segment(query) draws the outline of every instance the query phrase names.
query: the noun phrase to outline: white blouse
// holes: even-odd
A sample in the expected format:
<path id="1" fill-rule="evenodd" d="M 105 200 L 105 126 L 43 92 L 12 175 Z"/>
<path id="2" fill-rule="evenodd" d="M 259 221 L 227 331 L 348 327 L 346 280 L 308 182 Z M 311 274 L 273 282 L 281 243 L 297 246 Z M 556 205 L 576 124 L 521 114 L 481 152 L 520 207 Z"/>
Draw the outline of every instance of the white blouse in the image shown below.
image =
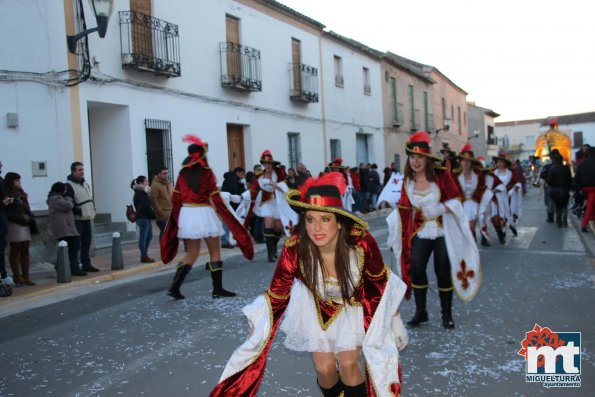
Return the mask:
<path id="1" fill-rule="evenodd" d="M 424 191 L 414 191 L 414 181 L 407 181 L 407 191 L 412 205 L 420 209 L 429 206 L 436 206 L 440 204 L 440 199 L 441 195 L 440 190 L 437 184 L 433 182 L 428 190 Z M 431 239 L 435 239 L 444 236 L 443 226 L 436 220 L 431 220 L 426 218 L 426 220 L 421 229 L 417 234 L 418 238 Z M 408 193 L 413 192 L 413 195 Z"/>

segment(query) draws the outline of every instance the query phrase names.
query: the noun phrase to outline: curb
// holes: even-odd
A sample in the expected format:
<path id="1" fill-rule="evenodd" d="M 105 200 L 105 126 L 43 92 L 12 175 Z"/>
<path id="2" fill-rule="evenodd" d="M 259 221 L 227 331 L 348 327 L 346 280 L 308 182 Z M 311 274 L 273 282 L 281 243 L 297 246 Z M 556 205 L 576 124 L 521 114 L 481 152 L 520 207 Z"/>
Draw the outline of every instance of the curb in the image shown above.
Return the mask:
<path id="1" fill-rule="evenodd" d="M 153 263 L 133 267 L 128 269 L 116 270 L 108 270 L 110 273 L 99 275 L 89 278 L 89 277 L 68 283 L 62 283 L 54 285 L 48 288 L 36 291 L 19 296 L 20 302 L 31 300 L 58 292 L 73 289 L 84 286 L 111 282 L 160 268 L 165 269 L 175 266 L 175 262 L 183 255 L 179 254 L 170 264 L 165 264 L 161 261 L 157 261 Z M 386 208 L 363 214 L 357 215 L 365 220 L 377 218 L 388 215 L 393 208 Z M 0 307 L 14 303 L 14 299 L 0 299 Z M 232 254 L 228 257 L 242 256 L 242 253 L 240 251 Z M 208 255 L 208 251 L 200 252 L 199 257 L 203 255 Z M 255 253 L 262 251 L 263 249 L 255 249 Z"/>
<path id="2" fill-rule="evenodd" d="M 589 256 L 592 260 L 595 259 L 595 242 L 593 239 L 593 232 L 585 233 L 581 231 L 580 222 L 582 221 L 572 214 L 573 215 L 568 215 L 573 217 L 571 217 L 571 222 L 579 236 L 581 242 L 585 248 Z"/>

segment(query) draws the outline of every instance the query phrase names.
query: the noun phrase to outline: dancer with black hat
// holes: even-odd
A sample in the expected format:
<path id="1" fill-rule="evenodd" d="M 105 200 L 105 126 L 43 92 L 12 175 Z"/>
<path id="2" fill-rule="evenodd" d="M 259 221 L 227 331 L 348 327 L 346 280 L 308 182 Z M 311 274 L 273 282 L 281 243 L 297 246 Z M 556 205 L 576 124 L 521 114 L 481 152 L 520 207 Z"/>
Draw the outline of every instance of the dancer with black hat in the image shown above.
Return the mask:
<path id="1" fill-rule="evenodd" d="M 251 204 L 244 222 L 247 226 L 253 213 L 260 217 L 264 218 L 264 233 L 267 250 L 267 256 L 268 262 L 274 262 L 278 256 L 277 245 L 284 232 L 284 228 L 290 229 L 296 222 L 296 218 L 285 202 L 285 193 L 289 190 L 286 181 L 286 176 L 280 162 L 275 160 L 270 150 L 265 150 L 261 156 L 260 163 L 264 166 L 264 170 L 250 186 Z"/>
<path id="2" fill-rule="evenodd" d="M 522 213 L 522 186 L 516 173 L 512 171 L 512 162 L 508 157 L 508 152 L 501 152 L 496 156 L 491 157 L 496 163 L 496 167 L 493 172 L 496 177 L 501 181 L 500 185 L 495 187 L 494 191 L 497 201 L 492 207 L 492 223 L 496 231 L 501 244 L 505 244 L 506 240 L 506 232 L 505 227 L 508 225 L 515 237 L 518 233 L 516 227 Z"/>
<path id="3" fill-rule="evenodd" d="M 493 196 L 492 189 L 494 185 L 495 177 L 487 173 L 481 171 L 482 164 L 480 160 L 475 157 L 470 142 L 463 146 L 458 156 L 461 166 L 455 170 L 453 168 L 453 175 L 463 195 L 463 208 L 469 222 L 469 226 L 475 241 L 476 239 L 476 226 L 479 220 L 481 230 L 485 229 L 485 215 L 490 202 Z M 486 234 L 481 233 L 481 244 L 485 246 L 489 245 Z"/>
<path id="4" fill-rule="evenodd" d="M 269 288 L 265 293 L 243 309 L 251 324 L 251 333 L 247 341 L 236 350 L 228 362 L 218 384 L 211 393 L 211 397 L 226 396 L 255 396 L 263 376 L 268 353 L 279 325 L 286 335 L 285 346 L 291 350 L 311 352 L 319 385 L 324 397 L 395 396 L 400 394 L 401 386 L 398 350 L 404 348 L 407 342 L 407 334 L 400 319 L 398 307 L 406 288 L 405 284 L 385 265 L 376 241 L 369 232 L 365 221 L 343 208 L 341 196 L 345 189 L 344 177 L 335 171 L 315 179 L 309 178 L 299 190 L 289 190 L 286 201 L 300 215 L 291 237 L 286 242 Z M 366 359 L 364 371 L 359 367 L 362 350 Z"/>
<path id="5" fill-rule="evenodd" d="M 478 291 L 481 277 L 479 269 L 479 254 L 470 231 L 468 222 L 461 204 L 461 194 L 450 172 L 433 167 L 440 158 L 431 154 L 429 133 L 421 130 L 411 136 L 405 147 L 408 157 L 405 167 L 403 186 L 397 209 L 391 213 L 387 219 L 389 226 L 389 241 L 401 270 L 401 277 L 406 283 L 408 287 L 406 299 L 410 298 L 412 289 L 415 300 L 416 310 L 412 319 L 407 323 L 411 326 L 417 326 L 429 320 L 426 308 L 426 297 L 429 286 L 426 270 L 430 255 L 434 254 L 434 269 L 436 274 L 442 313 L 442 323 L 444 328 L 450 329 L 455 327 L 452 315 L 452 298 L 454 289 L 462 301 L 471 301 Z"/>
<path id="6" fill-rule="evenodd" d="M 186 247 L 186 253 L 179 263 L 172 283 L 167 294 L 175 299 L 185 299 L 180 291 L 180 287 L 199 255 L 201 240 L 205 240 L 208 248 L 210 260 L 206 265 L 206 270 L 210 270 L 213 285 L 212 298 L 233 297 L 235 293 L 225 290 L 222 285 L 223 263 L 221 259 L 220 244 L 220 237 L 224 231 L 217 213 L 230 229 L 246 258 L 252 259 L 254 253 L 251 239 L 248 232 L 229 210 L 221 197 L 216 184 L 216 178 L 208 164 L 207 157 L 208 145 L 199 138 L 193 135 L 185 135 L 183 141 L 190 144 L 188 148 L 188 155 L 184 161 L 176 182 L 172 197 L 172 211 L 161 241 L 161 256 L 164 263 L 169 263 L 176 257 L 178 245 L 178 239 L 183 239 Z"/>

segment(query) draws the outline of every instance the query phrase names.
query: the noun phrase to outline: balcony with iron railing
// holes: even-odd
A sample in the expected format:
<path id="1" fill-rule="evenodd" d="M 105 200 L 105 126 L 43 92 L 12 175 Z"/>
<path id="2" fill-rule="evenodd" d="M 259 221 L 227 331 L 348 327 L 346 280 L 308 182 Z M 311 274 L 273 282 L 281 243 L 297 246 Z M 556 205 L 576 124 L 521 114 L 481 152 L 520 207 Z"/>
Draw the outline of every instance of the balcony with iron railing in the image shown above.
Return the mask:
<path id="1" fill-rule="evenodd" d="M 133 11 L 119 11 L 120 23 L 121 51 L 122 67 L 142 71 L 152 72 L 156 75 L 161 75 L 169 77 L 177 77 L 181 76 L 179 37 L 178 25 L 173 24 L 148 15 Z"/>
<path id="2" fill-rule="evenodd" d="M 289 63 L 290 79 L 290 100 L 298 102 L 314 103 L 318 102 L 318 72 L 316 68 L 300 63 Z"/>
<path id="3" fill-rule="evenodd" d="M 221 86 L 239 90 L 253 92 L 262 91 L 261 62 L 261 58 L 260 51 L 250 47 L 231 42 L 220 42 L 220 49 Z"/>

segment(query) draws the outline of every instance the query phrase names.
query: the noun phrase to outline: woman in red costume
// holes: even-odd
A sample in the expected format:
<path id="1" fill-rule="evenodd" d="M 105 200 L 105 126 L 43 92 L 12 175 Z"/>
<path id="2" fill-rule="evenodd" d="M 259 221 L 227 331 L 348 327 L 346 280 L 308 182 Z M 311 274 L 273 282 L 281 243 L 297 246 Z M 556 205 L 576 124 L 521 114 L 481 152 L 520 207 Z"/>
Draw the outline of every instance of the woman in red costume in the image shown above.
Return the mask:
<path id="1" fill-rule="evenodd" d="M 407 300 L 413 290 L 416 308 L 413 318 L 407 323 L 412 327 L 428 321 L 428 314 L 426 310 L 426 297 L 429 284 L 426 272 L 427 264 L 432 253 L 434 257 L 434 270 L 436 275 L 442 312 L 442 323 L 444 328 L 451 329 L 455 326 L 452 316 L 453 282 L 460 272 L 463 283 L 463 299 L 472 299 L 478 278 L 479 255 L 469 228 L 468 222 L 461 204 L 461 193 L 450 172 L 440 169 L 435 169 L 433 162 L 442 161 L 439 157 L 432 155 L 430 149 L 430 138 L 428 132 L 422 131 L 412 135 L 406 145 L 408 160 L 405 166 L 403 186 L 397 209 L 387 220 L 390 226 L 389 244 L 393 246 L 393 251 L 401 265 L 401 276 L 408 286 Z"/>
<path id="2" fill-rule="evenodd" d="M 220 251 L 220 237 L 224 231 L 217 213 L 230 228 L 245 256 L 251 260 L 253 256 L 253 248 L 248 232 L 226 207 L 217 188 L 215 175 L 209 167 L 206 155 L 208 150 L 208 145 L 199 138 L 192 135 L 186 135 L 182 141 L 189 143 L 188 150 L 188 155 L 182 164 L 182 168 L 178 176 L 172 198 L 172 212 L 161 242 L 161 255 L 164 263 L 171 262 L 177 253 L 178 239 L 183 239 L 187 251 L 178 266 L 172 283 L 167 294 L 175 299 L 185 299 L 180 291 L 180 287 L 199 255 L 201 239 L 204 239 L 208 248 L 210 259 L 205 268 L 210 271 L 213 285 L 212 298 L 237 296 L 236 294 L 225 290 L 222 285 L 223 264 Z"/>
<path id="3" fill-rule="evenodd" d="M 277 245 L 283 233 L 283 225 L 281 219 L 282 215 L 278 199 L 282 199 L 288 188 L 285 182 L 286 176 L 278 161 L 274 160 L 272 154 L 269 150 L 265 150 L 261 156 L 260 162 L 264 167 L 264 172 L 258 176 L 256 180 L 250 187 L 250 192 L 252 204 L 244 224 L 248 225 L 252 211 L 260 217 L 264 218 L 264 233 L 268 257 L 268 262 L 274 262 L 277 258 Z"/>
<path id="4" fill-rule="evenodd" d="M 343 208 L 342 195 L 346 187 L 344 176 L 335 171 L 315 179 L 310 177 L 299 190 L 290 190 L 287 195 L 287 202 L 300 216 L 291 236 L 286 242 L 269 288 L 265 293 L 243 309 L 249 320 L 251 332 L 247 341 L 235 351 L 226 366 L 218 384 L 209 396 L 255 396 L 263 376 L 268 353 L 279 324 L 286 335 L 285 346 L 291 350 L 311 352 L 319 385 L 325 397 L 349 396 L 399 396 L 401 386 L 399 373 L 398 350 L 407 344 L 407 335 L 398 313 L 398 307 L 406 288 L 405 284 L 386 267 L 376 242 L 367 229 L 367 223 Z M 365 372 L 359 366 L 362 351 L 366 359 Z"/>

